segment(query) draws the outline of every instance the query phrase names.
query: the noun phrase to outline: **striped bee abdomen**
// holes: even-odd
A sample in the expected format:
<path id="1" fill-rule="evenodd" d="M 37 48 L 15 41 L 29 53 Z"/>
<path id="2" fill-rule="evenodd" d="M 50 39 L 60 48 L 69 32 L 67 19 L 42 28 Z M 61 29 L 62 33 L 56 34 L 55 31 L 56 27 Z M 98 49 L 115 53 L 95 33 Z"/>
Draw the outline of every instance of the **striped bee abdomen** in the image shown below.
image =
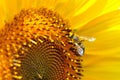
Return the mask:
<path id="1" fill-rule="evenodd" d="M 57 13 L 52 11 L 45 8 L 41 8 L 39 9 L 31 9 L 23 10 L 18 14 L 14 17 L 13 21 L 6 23 L 5 27 L 1 31 L 0 36 L 0 44 L 1 42 L 0 49 L 0 53 L 1 53 L 0 57 L 1 63 L 0 61 L 1 80 L 80 80 L 82 75 L 81 73 L 82 69 L 81 62 L 81 56 L 77 56 L 78 52 L 74 43 L 71 38 L 68 37 L 72 30 L 69 27 L 68 23 L 60 17 Z"/>

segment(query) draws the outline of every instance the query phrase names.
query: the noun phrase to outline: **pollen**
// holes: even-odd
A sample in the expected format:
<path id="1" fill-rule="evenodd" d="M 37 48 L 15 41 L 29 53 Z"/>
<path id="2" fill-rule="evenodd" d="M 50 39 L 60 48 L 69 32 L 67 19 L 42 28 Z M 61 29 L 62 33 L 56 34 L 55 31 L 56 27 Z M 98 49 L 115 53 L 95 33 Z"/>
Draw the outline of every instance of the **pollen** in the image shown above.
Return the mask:
<path id="1" fill-rule="evenodd" d="M 82 72 L 81 63 L 81 56 L 78 55 L 79 53 L 76 47 L 75 42 L 72 38 L 68 37 L 71 35 L 72 31 L 68 22 L 61 17 L 57 12 L 45 8 L 41 8 L 37 9 L 32 8 L 30 9 L 24 9 L 19 12 L 21 13 L 16 14 L 14 18 L 11 22 L 7 22 L 4 27 L 0 32 L 0 54 L 1 52 L 0 59 L 0 79 L 3 80 L 80 80 L 82 76 L 81 77 Z"/>

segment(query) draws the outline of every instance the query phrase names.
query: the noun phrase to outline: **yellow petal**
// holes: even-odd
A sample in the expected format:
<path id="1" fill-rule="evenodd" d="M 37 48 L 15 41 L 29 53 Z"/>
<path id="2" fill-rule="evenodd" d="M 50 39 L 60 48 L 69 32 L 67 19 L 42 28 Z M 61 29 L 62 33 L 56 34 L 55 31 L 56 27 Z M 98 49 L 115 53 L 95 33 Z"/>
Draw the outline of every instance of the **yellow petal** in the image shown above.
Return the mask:
<path id="1" fill-rule="evenodd" d="M 92 5 L 85 11 L 83 13 L 73 17 L 71 20 L 73 20 L 71 22 L 72 28 L 76 29 L 76 28 L 80 27 L 89 21 L 93 19 L 99 15 L 103 9 L 105 7 L 106 3 L 107 0 L 102 1 L 104 0 L 96 0 L 96 2 Z"/>
<path id="2" fill-rule="evenodd" d="M 119 80 L 120 68 L 119 70 L 120 65 L 120 61 L 119 57 L 111 56 L 107 55 L 109 56 L 98 56 L 97 54 L 95 55 L 90 55 L 92 56 L 88 55 L 84 56 L 84 58 L 85 58 L 83 63 L 84 67 L 84 70 L 86 70 L 82 73 L 84 73 L 83 80 Z M 119 55 L 120 57 L 120 54 Z"/>
<path id="3" fill-rule="evenodd" d="M 96 18 L 93 20 L 92 20 L 80 28 L 79 27 L 78 32 L 81 32 L 77 34 L 83 35 L 90 36 L 88 35 L 93 35 L 97 33 L 99 33 L 99 32 L 112 27 L 116 26 L 120 24 L 120 20 L 119 22 L 120 18 L 120 10 L 116 10 L 116 11 L 111 12 Z"/>
<path id="4" fill-rule="evenodd" d="M 120 0 L 113 0 L 115 1 L 111 0 L 107 0 L 107 4 L 101 13 L 101 15 L 107 13 L 111 12 L 115 10 L 120 9 Z"/>
<path id="5" fill-rule="evenodd" d="M 0 1 L 0 30 L 5 23 L 6 15 L 6 10 L 5 1 Z"/>

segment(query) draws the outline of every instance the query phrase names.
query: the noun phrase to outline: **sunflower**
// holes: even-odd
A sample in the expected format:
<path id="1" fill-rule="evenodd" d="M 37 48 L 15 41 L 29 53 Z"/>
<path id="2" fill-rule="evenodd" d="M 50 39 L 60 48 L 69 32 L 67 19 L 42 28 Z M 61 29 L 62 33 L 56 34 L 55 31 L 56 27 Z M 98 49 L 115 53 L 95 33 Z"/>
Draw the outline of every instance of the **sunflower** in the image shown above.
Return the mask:
<path id="1" fill-rule="evenodd" d="M 120 41 L 119 43 L 120 35 L 119 37 L 120 31 L 120 2 L 117 0 L 59 0 L 10 0 L 1 0 L 0 3 L 0 45 L 0 80 L 14 80 L 12 79 L 19 80 L 119 80 L 120 68 L 119 70 L 120 64 L 120 59 L 119 61 L 120 56 L 119 51 L 120 53 Z M 85 53 L 83 56 L 84 50 L 85 48 Z"/>

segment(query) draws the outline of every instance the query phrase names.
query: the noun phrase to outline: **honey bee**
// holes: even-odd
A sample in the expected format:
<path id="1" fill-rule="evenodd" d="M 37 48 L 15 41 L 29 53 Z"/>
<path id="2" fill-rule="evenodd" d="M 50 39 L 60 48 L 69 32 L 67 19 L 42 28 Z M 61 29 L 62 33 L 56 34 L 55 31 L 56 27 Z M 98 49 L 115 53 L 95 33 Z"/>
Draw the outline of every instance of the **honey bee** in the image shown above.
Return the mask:
<path id="1" fill-rule="evenodd" d="M 73 41 L 76 47 L 77 51 L 80 56 L 83 56 L 85 51 L 85 46 L 84 48 L 83 41 L 85 40 L 80 40 L 80 39 L 77 35 L 73 34 L 71 34 L 70 36 L 69 34 L 69 39 L 70 37 Z"/>
<path id="2" fill-rule="evenodd" d="M 75 33 L 70 33 L 69 35 L 69 39 L 70 37 L 73 41 L 76 47 L 77 51 L 80 56 L 83 56 L 85 52 L 85 47 L 83 43 L 83 41 L 93 42 L 97 39 L 93 37 L 80 36 L 73 34 Z"/>

